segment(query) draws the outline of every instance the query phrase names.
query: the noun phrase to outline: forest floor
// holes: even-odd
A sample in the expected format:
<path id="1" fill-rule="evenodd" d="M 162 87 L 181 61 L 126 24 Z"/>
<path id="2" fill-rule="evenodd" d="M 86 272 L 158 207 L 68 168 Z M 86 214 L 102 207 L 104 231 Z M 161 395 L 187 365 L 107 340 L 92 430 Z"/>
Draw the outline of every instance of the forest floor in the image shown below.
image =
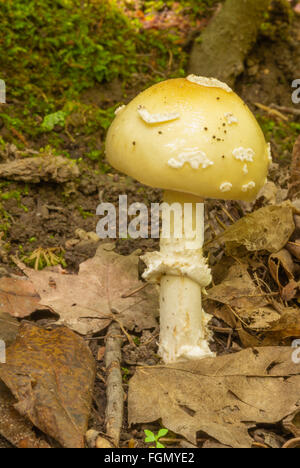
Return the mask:
<path id="1" fill-rule="evenodd" d="M 111 15 L 95 10 L 90 28 L 96 33 L 97 24 L 103 24 L 108 52 L 114 56 L 113 61 L 106 56 L 103 42 L 98 59 L 91 33 L 89 41 L 79 43 L 72 30 L 72 24 L 78 28 L 78 17 L 70 17 L 71 27 L 62 32 L 62 41 L 70 50 L 63 54 L 59 38 L 47 42 L 47 29 L 53 19 L 45 6 L 45 24 L 40 26 L 33 19 L 31 32 L 18 17 L 20 31 L 24 31 L 23 39 L 19 38 L 17 27 L 10 33 L 17 59 L 13 64 L 13 55 L 4 57 L 1 73 L 7 84 L 7 104 L 0 105 L 0 163 L 8 163 L 32 157 L 58 155 L 76 163 L 81 173 L 78 178 L 62 183 L 41 180 L 35 183 L 4 178 L 0 179 L 0 277 L 22 275 L 12 258 L 17 256 L 26 266 L 35 267 L 37 249 L 56 249 L 56 262 L 70 273 L 78 273 L 80 264 L 93 257 L 102 242 L 88 237 L 87 233 L 95 232 L 97 223 L 96 208 L 100 201 L 117 203 L 120 194 L 127 194 L 130 201 L 142 201 L 148 205 L 161 200 L 161 192 L 143 186 L 135 181 L 115 172 L 106 162 L 104 156 L 105 134 L 116 109 L 150 84 L 169 77 L 184 76 L 193 39 L 206 24 L 216 8 L 216 2 L 201 2 L 201 12 L 170 2 L 162 2 L 167 6 L 154 11 L 152 2 L 127 1 L 121 7 L 128 20 L 114 10 Z M 282 33 L 279 25 L 271 30 L 268 23 L 262 29 L 259 41 L 247 59 L 244 73 L 237 81 L 235 89 L 253 110 L 272 148 L 274 162 L 269 178 L 276 186 L 271 195 L 280 203 L 286 200 L 293 147 L 300 131 L 300 117 L 291 101 L 291 84 L 300 68 L 300 19 L 295 17 L 289 27 L 289 33 Z M 158 363 L 156 337 L 158 328 L 130 329 L 133 342 L 124 341 L 122 352 L 122 366 L 124 389 L 127 394 L 129 380 L 134 374 L 137 365 L 152 365 Z M 103 347 L 107 327 L 97 334 L 89 334 L 86 338 L 97 361 L 97 373 L 90 426 L 105 434 L 105 410 L 106 406 L 104 356 L 99 350 Z M 208 215 L 215 233 L 221 231 L 216 219 L 229 226 L 232 221 L 224 212 L 224 207 L 235 221 L 243 215 L 268 204 L 264 198 L 251 207 L 234 203 L 221 204 L 217 201 L 207 202 Z M 216 350 L 220 356 L 246 348 L 245 342 L 235 330 L 228 341 L 228 324 L 217 314 L 212 322 L 216 335 Z M 159 431 L 160 423 L 139 424 L 129 428 L 125 417 L 121 439 L 121 447 L 146 447 L 144 429 Z M 283 445 L 291 436 L 278 425 L 265 425 L 258 426 L 253 437 L 254 443 L 268 446 L 267 440 Z M 125 257 L 139 249 L 143 252 L 157 249 L 157 240 L 115 239 L 116 252 Z M 111 30 L 105 24 L 113 20 L 123 24 L 117 40 L 122 42 L 126 36 L 126 53 L 119 51 Z M 26 320 L 45 326 L 57 319 L 48 312 L 30 315 Z M 179 440 L 171 433 L 164 443 L 169 446 L 188 446 L 187 441 Z M 38 27 L 46 29 L 32 47 L 28 46 L 29 37 Z M 216 443 L 202 434 L 198 446 Z M 278 286 L 269 275 L 271 291 L 278 291 Z M 57 29 L 66 20 L 57 12 Z M 219 258 L 221 250 L 215 249 L 211 260 Z M 94 65 L 87 69 L 90 54 L 94 57 Z M 104 62 L 105 71 L 95 65 L 97 60 Z M 49 77 L 38 71 L 49 66 Z M 297 302 L 294 296 L 288 303 L 289 307 L 295 306 Z M 41 258 L 38 268 L 43 269 L 47 262 Z M 0 446 L 10 446 L 5 439 L 0 439 Z M 28 2 L 27 13 L 30 18 L 32 2 Z M 7 1 L 8 18 L 12 13 Z M 208 229 L 207 240 L 214 234 Z M 64 74 L 64 66 L 68 68 L 68 76 Z M 61 59 L 63 65 L 53 64 Z M 86 48 L 85 57 L 80 53 Z"/>

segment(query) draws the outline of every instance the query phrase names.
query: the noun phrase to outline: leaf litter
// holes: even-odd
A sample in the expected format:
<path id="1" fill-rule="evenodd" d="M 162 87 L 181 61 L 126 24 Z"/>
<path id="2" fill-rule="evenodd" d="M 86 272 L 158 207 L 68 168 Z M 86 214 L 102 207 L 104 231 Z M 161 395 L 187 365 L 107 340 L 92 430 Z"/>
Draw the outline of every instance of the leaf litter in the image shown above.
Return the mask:
<path id="1" fill-rule="evenodd" d="M 212 359 L 169 366 L 140 367 L 130 382 L 129 395 L 129 420 L 131 424 L 150 423 L 161 419 L 163 426 L 195 444 L 198 431 L 205 434 L 224 446 L 238 448 L 251 447 L 255 441 L 251 436 L 251 430 L 260 425 L 284 425 L 290 415 L 298 415 L 300 403 L 299 395 L 300 381 L 299 365 L 292 362 L 292 348 L 287 346 L 300 335 L 300 313 L 296 302 L 297 294 L 288 296 L 288 289 L 298 285 L 300 274 L 297 256 L 286 247 L 295 243 L 295 236 L 299 235 L 297 222 L 299 215 L 298 206 L 288 202 L 265 206 L 245 216 L 218 235 L 212 242 L 219 245 L 225 244 L 225 252 L 220 249 L 213 268 L 213 277 L 219 281 L 210 288 L 204 301 L 204 308 L 213 315 L 220 325 L 211 329 L 219 329 L 221 333 L 228 330 L 222 324 L 232 329 L 232 336 L 247 349 L 234 353 L 234 348 L 222 356 Z M 263 434 L 270 446 L 283 445 L 268 432 Z M 290 421 L 288 431 L 298 436 L 297 427 Z"/>
<path id="2" fill-rule="evenodd" d="M 299 366 L 293 363 L 291 348 L 271 347 L 244 350 L 239 353 L 169 366 L 145 367 L 138 368 L 130 383 L 128 404 L 130 424 L 149 423 L 161 419 L 164 426 L 195 444 L 197 432 L 201 431 L 225 445 L 235 448 L 251 448 L 253 441 L 248 431 L 258 424 L 277 424 L 299 408 L 300 402 L 299 392 L 300 384 Z"/>
<path id="3" fill-rule="evenodd" d="M 6 364 L 0 364 L 0 378 L 11 391 L 17 402 L 9 411 L 16 410 L 36 427 L 56 440 L 65 448 L 84 448 L 84 436 L 87 430 L 92 400 L 92 394 L 95 376 L 95 361 L 89 349 L 83 340 L 71 330 L 62 327 L 51 331 L 46 330 L 29 323 L 23 323 L 20 327 L 18 335 L 14 343 L 9 346 L 6 352 Z M 14 436 L 6 433 L 0 425 L 0 431 L 5 437 L 15 443 Z M 24 430 L 29 427 L 20 418 L 20 423 Z M 1 394 L 0 399 L 0 408 L 6 405 Z"/>
<path id="4" fill-rule="evenodd" d="M 138 277 L 138 270 L 139 256 L 135 253 L 127 257 L 119 255 L 113 251 L 114 244 L 104 244 L 99 247 L 94 258 L 88 260 L 80 265 L 79 274 L 68 274 L 60 267 L 51 268 L 40 271 L 34 271 L 18 261 L 18 265 L 30 280 L 41 299 L 39 308 L 44 307 L 49 308 L 61 317 L 56 324 L 62 324 L 83 335 L 99 332 L 107 327 L 113 319 L 121 320 L 122 325 L 131 330 L 135 328 L 139 330 L 157 328 L 157 322 L 155 317 L 158 312 L 158 295 L 155 286 L 146 286 Z"/>
<path id="5" fill-rule="evenodd" d="M 183 436 L 192 443 L 196 443 L 196 433 L 202 431 L 226 447 L 251 447 L 253 439 L 248 432 L 259 424 L 278 424 L 297 412 L 299 405 L 299 370 L 291 360 L 291 349 L 277 346 L 290 342 L 292 338 L 300 337 L 300 314 L 295 301 L 298 295 L 288 291 L 300 280 L 297 268 L 297 257 L 287 246 L 295 244 L 295 236 L 299 234 L 298 220 L 299 212 L 289 201 L 280 205 L 264 207 L 246 216 L 228 228 L 213 242 L 225 243 L 227 253 L 220 255 L 215 269 L 219 269 L 218 283 L 208 290 L 205 308 L 217 318 L 230 327 L 244 347 L 254 348 L 208 360 L 171 366 L 155 366 L 139 368 L 130 382 L 129 401 L 129 419 L 132 424 L 152 422 L 161 419 L 168 429 Z M 32 297 L 39 298 L 37 309 L 48 308 L 59 316 L 58 325 L 64 325 L 83 335 L 98 332 L 106 328 L 114 320 L 118 321 L 124 329 L 139 331 L 157 329 L 158 294 L 154 286 L 147 286 L 138 279 L 138 252 L 126 257 L 115 254 L 113 243 L 99 246 L 95 257 L 81 264 L 78 275 L 69 274 L 60 267 L 48 268 L 41 271 L 34 271 L 17 260 L 18 265 L 27 276 L 34 292 Z M 12 367 L 10 372 L 1 370 L 0 376 L 20 402 L 16 406 L 17 410 L 39 428 L 56 439 L 64 446 L 82 445 L 84 430 L 73 436 L 73 440 L 64 440 L 64 428 L 58 434 L 51 423 L 48 427 L 43 418 L 39 420 L 22 393 L 24 385 L 32 389 L 32 369 L 28 369 L 28 376 L 17 376 L 16 368 Z M 57 401 L 51 401 L 51 412 L 57 410 Z M 46 383 L 47 393 L 52 384 L 51 380 Z M 286 296 L 290 299 L 288 304 L 283 301 Z M 32 312 L 28 306 L 28 315 Z"/>

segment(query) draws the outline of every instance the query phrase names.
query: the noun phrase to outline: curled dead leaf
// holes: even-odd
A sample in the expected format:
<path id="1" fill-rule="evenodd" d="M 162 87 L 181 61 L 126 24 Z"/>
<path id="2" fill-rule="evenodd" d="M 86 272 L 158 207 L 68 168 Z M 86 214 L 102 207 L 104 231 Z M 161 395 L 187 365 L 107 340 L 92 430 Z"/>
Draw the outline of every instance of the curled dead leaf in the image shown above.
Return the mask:
<path id="1" fill-rule="evenodd" d="M 283 249 L 278 252 L 270 255 L 268 262 L 269 268 L 271 275 L 281 290 L 285 286 L 287 282 L 294 279 L 294 263 L 292 257 L 290 253 L 287 249 Z"/>

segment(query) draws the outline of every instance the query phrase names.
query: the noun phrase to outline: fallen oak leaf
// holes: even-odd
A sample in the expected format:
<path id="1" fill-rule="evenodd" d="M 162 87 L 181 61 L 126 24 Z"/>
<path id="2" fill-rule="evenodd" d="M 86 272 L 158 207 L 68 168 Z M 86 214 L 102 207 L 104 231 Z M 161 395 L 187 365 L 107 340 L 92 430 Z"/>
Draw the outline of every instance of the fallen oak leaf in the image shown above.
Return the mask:
<path id="1" fill-rule="evenodd" d="M 271 347 L 245 350 L 239 353 L 169 366 L 147 367 L 138 368 L 130 382 L 128 404 L 130 424 L 149 423 L 161 419 L 163 426 L 180 435 L 195 444 L 197 432 L 201 431 L 225 445 L 236 448 L 250 448 L 253 442 L 247 430 L 259 424 L 277 424 L 298 408 L 299 401 L 300 371 L 299 366 L 292 362 L 292 352 L 290 348 Z"/>
<path id="2" fill-rule="evenodd" d="M 157 328 L 156 316 L 158 309 L 158 294 L 155 287 L 150 285 L 142 289 L 143 284 L 138 277 L 138 269 L 139 257 L 135 254 L 125 257 L 113 252 L 114 244 L 103 244 L 98 248 L 94 257 L 81 264 L 78 274 L 67 274 L 60 267 L 35 271 L 16 260 L 17 264 L 31 281 L 41 298 L 40 304 L 47 307 L 60 316 L 57 323 L 67 326 L 83 335 L 97 332 L 107 327 L 115 317 L 125 328 L 139 330 Z M 54 282 L 56 286 L 55 289 L 50 285 Z M 131 291 L 137 291 L 136 294 L 130 295 Z"/>
<path id="3" fill-rule="evenodd" d="M 6 351 L 6 364 L 0 364 L 0 378 L 11 391 L 18 402 L 13 406 L 21 415 L 25 416 L 38 428 L 58 441 L 64 448 L 84 448 L 84 436 L 87 430 L 92 400 L 92 394 L 95 377 L 95 362 L 89 349 L 82 338 L 66 328 L 60 328 L 50 331 L 45 330 L 29 323 L 21 324 L 17 339 Z"/>

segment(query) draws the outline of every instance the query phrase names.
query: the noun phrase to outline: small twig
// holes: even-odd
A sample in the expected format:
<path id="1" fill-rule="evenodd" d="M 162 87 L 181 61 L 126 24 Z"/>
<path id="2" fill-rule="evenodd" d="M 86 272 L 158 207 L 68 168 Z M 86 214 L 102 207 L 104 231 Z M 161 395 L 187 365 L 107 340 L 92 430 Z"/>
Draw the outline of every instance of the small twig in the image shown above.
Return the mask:
<path id="1" fill-rule="evenodd" d="M 226 304 L 227 306 L 234 315 L 245 327 L 249 329 L 250 328 L 248 324 L 241 319 L 241 318 L 230 305 Z"/>
<path id="2" fill-rule="evenodd" d="M 229 335 L 233 333 L 233 329 L 231 328 L 225 328 L 213 326 L 208 327 L 215 331 L 219 333 L 229 334 Z"/>
<path id="3" fill-rule="evenodd" d="M 233 333 L 233 332 L 232 330 L 230 334 L 229 332 L 227 343 L 226 349 L 229 350 L 231 348 Z"/>
<path id="4" fill-rule="evenodd" d="M 107 395 L 106 420 L 106 428 L 107 436 L 112 439 L 115 446 L 119 447 L 120 435 L 123 422 L 124 406 L 124 395 L 121 370 L 120 366 L 121 364 L 121 349 L 122 339 L 119 338 L 120 331 L 120 327 L 117 323 L 112 323 L 108 330 L 105 354 L 105 363 L 107 371 L 106 393 Z"/>
<path id="5" fill-rule="evenodd" d="M 293 245 L 299 247 L 300 247 L 300 243 L 289 241 L 288 244 Z"/>
<path id="6" fill-rule="evenodd" d="M 226 215 L 232 222 L 233 223 L 237 222 L 236 221 L 229 212 L 222 204 L 221 206 L 222 210 Z"/>
<path id="7" fill-rule="evenodd" d="M 272 103 L 270 107 L 278 110 L 284 112 L 288 113 L 293 115 L 300 116 L 300 111 L 299 109 L 289 108 L 291 107 L 280 106 Z"/>
<path id="8" fill-rule="evenodd" d="M 133 339 L 130 334 L 126 331 L 121 321 L 114 316 L 114 320 L 116 321 L 123 332 L 131 345 L 134 345 L 132 346 L 136 347 L 136 345 Z"/>
<path id="9" fill-rule="evenodd" d="M 268 449 L 271 448 L 266 445 L 259 442 L 254 442 L 252 445 L 252 447 L 267 449 Z"/>
<path id="10" fill-rule="evenodd" d="M 123 297 L 123 299 L 131 297 L 139 292 L 143 290 L 150 285 L 148 284 L 150 283 L 146 283 L 135 290 L 129 293 L 126 293 L 121 296 L 122 299 Z"/>
<path id="11" fill-rule="evenodd" d="M 217 215 L 216 214 L 215 218 L 217 222 L 225 231 L 227 230 L 227 226 L 219 219 Z"/>
<path id="12" fill-rule="evenodd" d="M 9 128 L 10 130 L 13 134 L 15 136 L 26 146 L 28 146 L 28 143 L 24 136 L 18 131 L 13 127 L 11 125 Z"/>
<path id="13" fill-rule="evenodd" d="M 156 334 L 152 336 L 149 340 L 142 344 L 145 346 L 149 345 L 153 340 L 159 336 L 159 333 L 156 333 Z"/>
<path id="14" fill-rule="evenodd" d="M 277 117 L 285 121 L 289 121 L 288 117 L 287 117 L 277 110 L 264 105 L 259 103 L 254 103 L 256 107 L 266 112 L 270 115 L 276 117 Z"/>

